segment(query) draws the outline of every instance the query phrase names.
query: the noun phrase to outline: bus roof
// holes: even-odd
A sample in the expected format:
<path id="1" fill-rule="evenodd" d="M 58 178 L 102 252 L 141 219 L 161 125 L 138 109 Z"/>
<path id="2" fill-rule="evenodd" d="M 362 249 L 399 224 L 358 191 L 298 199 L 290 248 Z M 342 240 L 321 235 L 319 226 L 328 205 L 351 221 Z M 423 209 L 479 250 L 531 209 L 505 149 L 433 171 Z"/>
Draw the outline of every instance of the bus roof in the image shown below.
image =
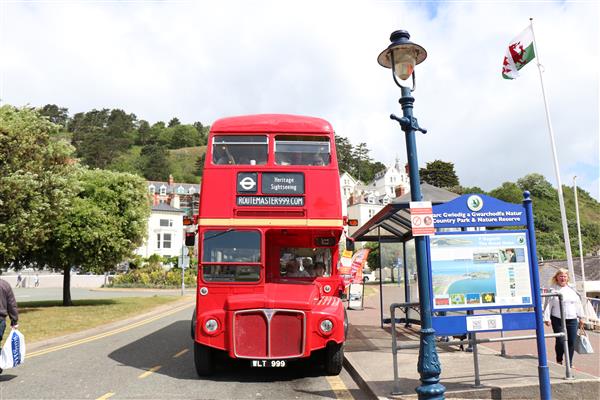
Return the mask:
<path id="1" fill-rule="evenodd" d="M 329 122 L 320 118 L 293 115 L 283 114 L 258 114 L 254 115 L 239 116 L 224 118 L 215 121 L 211 127 L 211 132 L 260 133 L 269 133 L 273 132 L 278 133 L 334 133 L 333 129 Z"/>

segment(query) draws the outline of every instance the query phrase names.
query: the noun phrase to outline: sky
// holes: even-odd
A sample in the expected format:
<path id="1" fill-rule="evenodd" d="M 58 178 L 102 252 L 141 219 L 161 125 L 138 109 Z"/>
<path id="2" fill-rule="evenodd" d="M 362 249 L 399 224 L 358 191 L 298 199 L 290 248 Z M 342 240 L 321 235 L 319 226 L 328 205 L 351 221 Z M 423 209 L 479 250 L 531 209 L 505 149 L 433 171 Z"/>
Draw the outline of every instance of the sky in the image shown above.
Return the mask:
<path id="1" fill-rule="evenodd" d="M 428 58 L 417 67 L 414 114 L 428 133 L 417 135 L 417 153 L 420 166 L 437 159 L 453 163 L 461 184 L 490 190 L 531 173 L 541 173 L 556 187 L 557 179 L 537 62 L 526 65 L 516 80 L 504 80 L 500 68 L 509 42 L 528 26 L 532 18 L 548 107 L 562 183 L 572 187 L 574 175 L 578 186 L 600 200 L 599 92 L 600 6 L 594 1 L 390 1 L 327 0 L 112 1 L 34 1 L 0 0 L 0 103 L 17 106 L 55 104 L 69 109 L 69 114 L 104 108 L 120 108 L 152 123 L 178 117 L 184 124 L 200 121 L 207 126 L 220 117 L 261 113 L 282 113 L 318 116 L 331 122 L 337 134 L 348 138 L 353 145 L 366 142 L 372 158 L 389 166 L 397 159 L 407 161 L 404 134 L 389 115 L 402 113 L 398 101 L 401 90 L 393 83 L 391 71 L 378 65 L 376 56 L 388 46 L 390 33 L 401 28 L 410 32 L 411 40 L 427 49 Z"/>

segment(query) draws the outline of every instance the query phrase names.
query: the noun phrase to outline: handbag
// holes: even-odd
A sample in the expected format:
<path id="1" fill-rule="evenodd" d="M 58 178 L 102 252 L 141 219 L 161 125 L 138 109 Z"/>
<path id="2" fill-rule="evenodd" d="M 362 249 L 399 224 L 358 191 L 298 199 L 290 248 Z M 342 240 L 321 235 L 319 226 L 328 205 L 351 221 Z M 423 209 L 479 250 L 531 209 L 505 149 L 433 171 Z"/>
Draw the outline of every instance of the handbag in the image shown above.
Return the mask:
<path id="1" fill-rule="evenodd" d="M 9 334 L 1 350 L 0 359 L 0 368 L 4 369 L 13 368 L 23 363 L 26 355 L 25 339 L 23 334 L 17 329 L 13 328 Z"/>
<path id="2" fill-rule="evenodd" d="M 590 354 L 594 353 L 591 343 L 584 329 L 579 328 L 574 348 L 577 353 L 582 354 Z"/>

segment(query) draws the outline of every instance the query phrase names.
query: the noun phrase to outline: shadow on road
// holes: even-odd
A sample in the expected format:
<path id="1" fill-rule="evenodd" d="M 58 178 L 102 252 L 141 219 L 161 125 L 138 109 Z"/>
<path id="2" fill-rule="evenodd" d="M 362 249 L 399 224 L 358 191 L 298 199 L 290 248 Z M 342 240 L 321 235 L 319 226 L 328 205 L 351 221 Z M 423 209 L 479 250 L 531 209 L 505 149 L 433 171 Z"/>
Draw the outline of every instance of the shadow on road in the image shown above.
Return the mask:
<path id="1" fill-rule="evenodd" d="M 16 375 L 13 375 L 9 373 L 8 374 L 6 370 L 1 374 L 0 375 L 0 382 L 5 382 L 10 381 L 17 377 Z"/>
<path id="2" fill-rule="evenodd" d="M 124 365 L 137 368 L 141 371 L 146 371 L 158 365 L 162 367 L 154 373 L 178 379 L 191 380 L 200 380 L 196 373 L 193 358 L 193 341 L 190 336 L 190 321 L 177 321 L 136 341 L 130 343 L 108 354 L 110 358 Z M 324 372 L 319 352 L 307 360 L 293 360 L 284 368 L 251 368 L 249 360 L 232 360 L 223 352 L 218 352 L 215 358 L 216 369 L 214 375 L 201 379 L 220 382 L 268 382 L 287 381 L 309 377 L 323 376 Z M 178 357 L 173 357 L 185 349 L 189 350 Z"/>

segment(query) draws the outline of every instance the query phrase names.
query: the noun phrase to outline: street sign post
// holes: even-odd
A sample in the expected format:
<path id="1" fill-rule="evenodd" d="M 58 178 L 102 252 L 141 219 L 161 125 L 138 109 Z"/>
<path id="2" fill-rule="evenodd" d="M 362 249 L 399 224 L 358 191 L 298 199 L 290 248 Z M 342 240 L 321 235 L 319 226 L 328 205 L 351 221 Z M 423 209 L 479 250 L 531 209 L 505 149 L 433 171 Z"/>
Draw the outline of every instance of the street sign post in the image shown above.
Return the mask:
<path id="1" fill-rule="evenodd" d="M 412 233 L 413 236 L 425 236 L 434 235 L 435 231 L 432 208 L 432 203 L 426 201 L 414 202 L 410 201 L 410 206 Z"/>

